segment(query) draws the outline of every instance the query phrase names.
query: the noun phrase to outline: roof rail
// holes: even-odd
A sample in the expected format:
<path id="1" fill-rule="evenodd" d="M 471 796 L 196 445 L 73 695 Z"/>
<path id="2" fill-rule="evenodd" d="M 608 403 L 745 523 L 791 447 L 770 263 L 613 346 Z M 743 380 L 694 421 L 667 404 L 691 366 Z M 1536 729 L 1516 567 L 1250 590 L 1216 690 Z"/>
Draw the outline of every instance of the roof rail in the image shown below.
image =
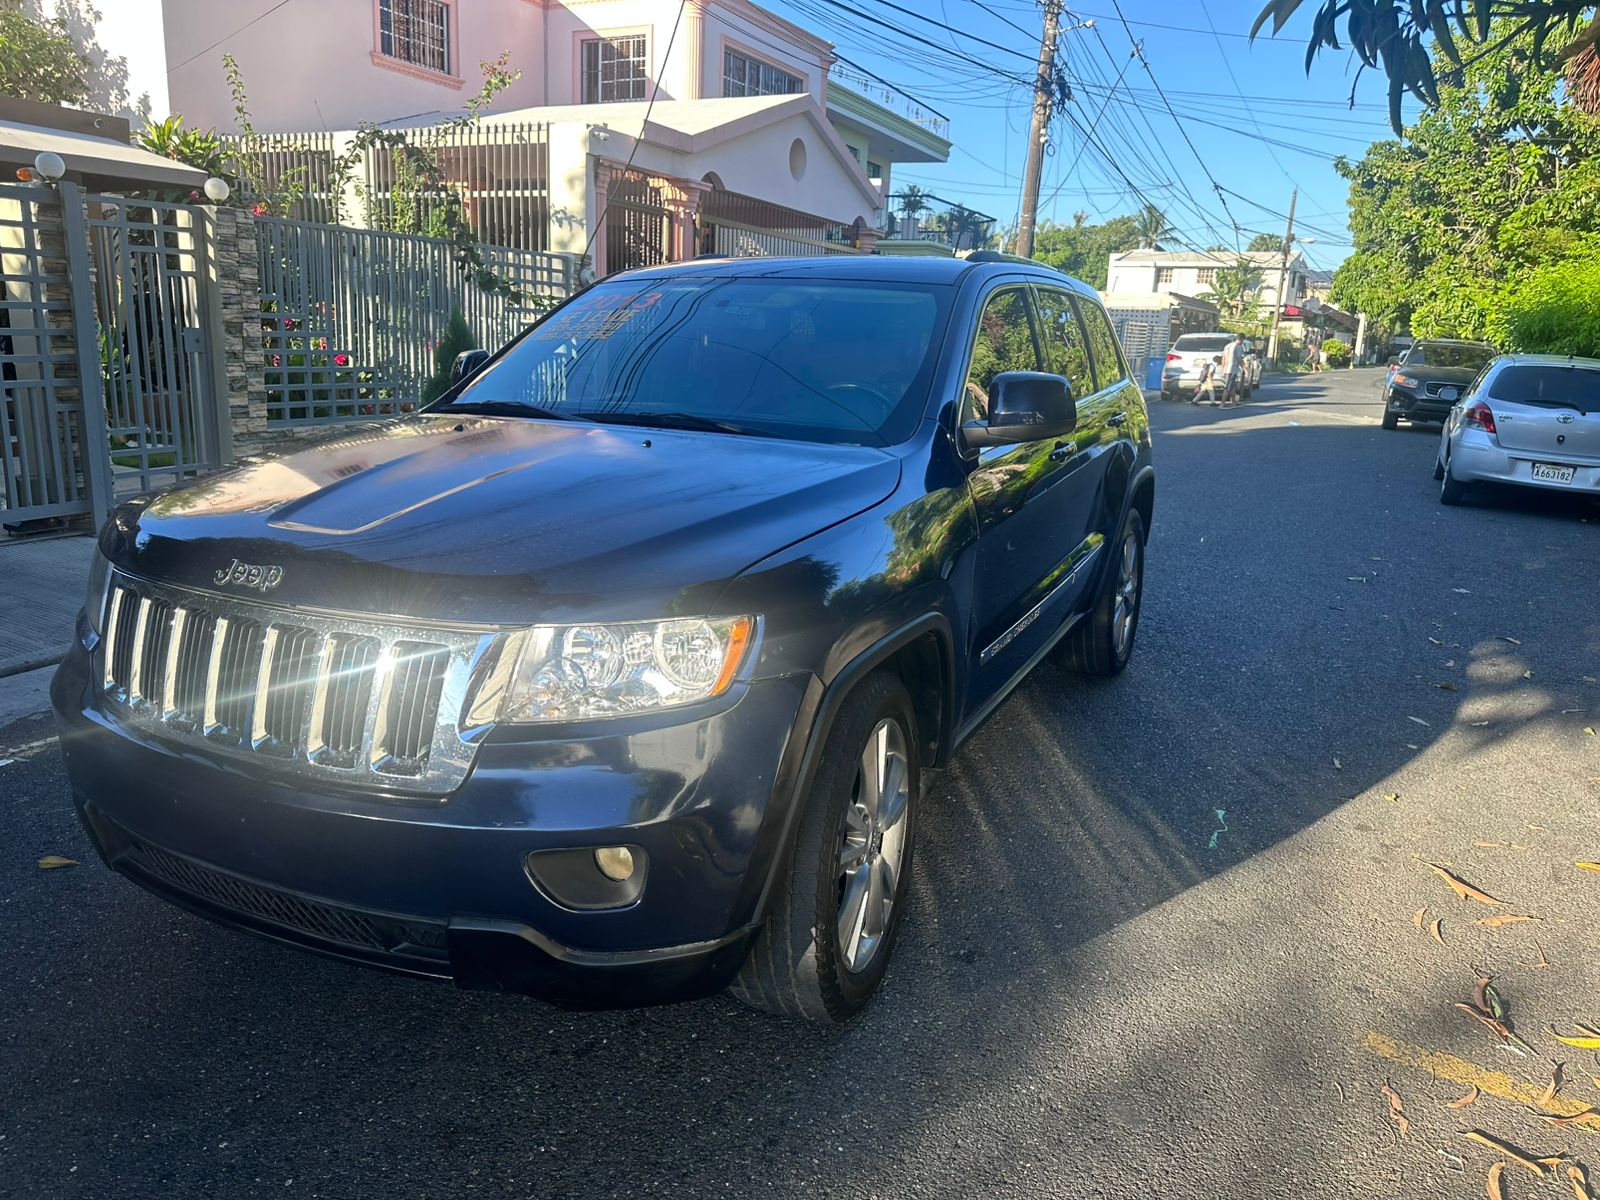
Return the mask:
<path id="1" fill-rule="evenodd" d="M 1044 267 L 1048 266 L 1035 259 L 988 249 L 970 251 L 965 257 L 966 261 L 975 263 L 994 262 L 1007 262 Z"/>

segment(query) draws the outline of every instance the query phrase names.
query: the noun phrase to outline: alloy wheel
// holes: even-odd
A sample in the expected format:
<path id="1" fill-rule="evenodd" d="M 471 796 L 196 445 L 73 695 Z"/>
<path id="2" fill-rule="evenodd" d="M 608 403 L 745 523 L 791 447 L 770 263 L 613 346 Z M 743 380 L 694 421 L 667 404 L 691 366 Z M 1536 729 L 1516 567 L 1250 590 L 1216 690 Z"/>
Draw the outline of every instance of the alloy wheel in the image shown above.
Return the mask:
<path id="1" fill-rule="evenodd" d="M 1137 533 L 1129 529 L 1124 538 L 1115 595 L 1112 622 L 1113 646 L 1119 659 L 1127 654 L 1132 640 L 1140 596 L 1140 547 Z"/>
<path id="2" fill-rule="evenodd" d="M 897 895 L 906 843 L 910 775 L 904 734 L 898 721 L 886 717 L 874 727 L 863 748 L 850 801 L 846 810 L 839 856 L 839 901 L 836 923 L 837 946 L 846 969 L 858 973 L 866 969 L 882 948 Z"/>

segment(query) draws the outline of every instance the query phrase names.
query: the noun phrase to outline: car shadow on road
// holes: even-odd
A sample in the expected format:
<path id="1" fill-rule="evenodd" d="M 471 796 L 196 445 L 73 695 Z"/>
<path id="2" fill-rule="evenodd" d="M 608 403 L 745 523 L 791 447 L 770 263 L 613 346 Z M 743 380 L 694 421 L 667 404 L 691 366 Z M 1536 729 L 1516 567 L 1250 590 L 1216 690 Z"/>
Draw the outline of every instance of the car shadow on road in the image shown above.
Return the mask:
<path id="1" fill-rule="evenodd" d="M 1295 835 L 1384 781 L 1449 731 L 1506 739 L 1564 707 L 1562 667 L 1504 639 L 1500 615 L 1547 570 L 1546 526 L 1562 514 L 1536 508 L 1449 510 L 1419 551 L 1417 522 L 1436 513 L 1425 454 L 1371 426 L 1241 427 L 1237 437 L 1183 440 L 1183 430 L 1236 414 L 1158 411 L 1155 415 L 1176 485 L 1158 493 L 1138 657 L 1119 679 L 1087 682 L 1047 659 L 966 746 L 927 797 L 907 923 L 883 996 L 847 1029 L 818 1031 L 746 1011 L 728 999 L 633 1012 L 568 1014 L 516 997 L 458 992 L 318 960 L 195 920 L 88 866 L 72 881 L 82 908 L 71 945 L 47 945 L 35 930 L 37 893 L 13 906 L 23 952 L 57 972 L 53 990 L 75 1002 L 13 1012 L 30 1055 L 13 1058 L 14 1093 L 30 1099 L 11 1146 L 71 1140 L 78 1195 L 171 1193 L 174 1174 L 200 1170 L 218 1194 L 281 1193 L 286 1178 L 330 1194 L 637 1196 L 641 1194 L 892 1193 L 916 1151 L 1005 1179 L 1023 1151 L 1000 1142 L 938 1144 L 933 1132 L 963 1107 L 1011 1103 L 1034 1087 L 1032 1063 L 1071 1037 L 1084 944 Z M 125 1010 L 109 1022 L 93 1011 L 95 979 L 116 976 Z M 1530 664 L 1549 676 L 1547 703 L 1510 705 Z M 1063 1124 L 1096 1101 L 1078 1094 L 1056 1099 Z M 1600 651 L 1592 616 L 1571 656 Z M 1125 1086 L 1138 1087 L 1158 1066 L 1137 1058 Z M 1600 575 L 1594 549 L 1578 568 Z"/>

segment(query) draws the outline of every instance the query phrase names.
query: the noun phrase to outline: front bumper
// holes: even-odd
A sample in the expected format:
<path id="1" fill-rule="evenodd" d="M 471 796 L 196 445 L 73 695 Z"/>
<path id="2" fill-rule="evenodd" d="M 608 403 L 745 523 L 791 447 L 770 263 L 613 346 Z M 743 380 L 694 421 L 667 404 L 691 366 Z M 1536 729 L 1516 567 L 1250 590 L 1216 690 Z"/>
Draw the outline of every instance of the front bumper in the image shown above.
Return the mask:
<path id="1" fill-rule="evenodd" d="M 801 719 L 807 680 L 797 677 L 750 683 L 734 703 L 712 711 L 575 731 L 557 740 L 491 740 L 482 746 L 467 781 L 445 800 L 311 789 L 304 778 L 274 778 L 259 768 L 188 746 L 176 748 L 119 724 L 98 707 L 86 650 L 77 644 L 58 670 L 51 689 L 69 778 L 83 824 L 107 864 L 149 890 L 213 920 L 333 957 L 419 976 L 454 979 L 460 986 L 516 991 L 575 1007 L 624 1007 L 690 998 L 720 989 L 738 968 L 759 921 L 759 901 L 782 840 L 772 835 L 787 814 L 783 765 Z M 624 844 L 643 852 L 644 886 L 632 903 L 610 908 L 570 908 L 534 880 L 525 862 L 532 851 L 587 850 Z"/>
<path id="2" fill-rule="evenodd" d="M 1452 476 L 1459 482 L 1486 482 L 1538 488 L 1560 492 L 1600 495 L 1600 466 L 1591 461 L 1520 451 L 1507 451 L 1482 431 L 1461 432 L 1449 451 Z M 1535 462 L 1574 467 L 1573 481 L 1566 484 L 1533 478 L 1532 467 Z"/>
<path id="3" fill-rule="evenodd" d="M 1394 416 L 1411 421 L 1422 422 L 1442 422 L 1447 418 L 1455 402 L 1424 394 L 1419 394 L 1391 387 L 1386 398 L 1386 411 Z"/>

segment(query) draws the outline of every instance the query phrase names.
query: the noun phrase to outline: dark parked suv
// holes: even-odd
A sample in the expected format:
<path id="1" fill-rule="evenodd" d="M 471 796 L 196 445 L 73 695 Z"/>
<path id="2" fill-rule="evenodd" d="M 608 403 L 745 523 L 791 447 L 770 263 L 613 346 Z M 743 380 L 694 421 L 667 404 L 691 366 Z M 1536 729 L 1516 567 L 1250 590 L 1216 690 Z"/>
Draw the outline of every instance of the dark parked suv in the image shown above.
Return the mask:
<path id="1" fill-rule="evenodd" d="M 1415 341 L 1403 355 L 1391 360 L 1382 423 L 1383 429 L 1396 430 L 1399 418 L 1413 423 L 1444 421 L 1457 401 L 1497 353 L 1488 344 L 1448 339 Z"/>
<path id="2" fill-rule="evenodd" d="M 1146 410 L 1093 290 L 1029 261 L 981 254 L 968 261 L 883 258 L 701 261 L 610 278 L 557 308 L 427 410 L 120 506 L 104 528 L 77 641 L 52 685 L 69 775 L 82 820 L 107 863 L 155 893 L 214 920 L 338 958 L 586 1007 L 638 1005 L 732 988 L 755 1006 L 825 1022 L 848 1019 L 879 985 L 902 917 L 926 781 L 1047 652 L 1094 676 L 1119 673 L 1133 651 L 1154 485 Z"/>

